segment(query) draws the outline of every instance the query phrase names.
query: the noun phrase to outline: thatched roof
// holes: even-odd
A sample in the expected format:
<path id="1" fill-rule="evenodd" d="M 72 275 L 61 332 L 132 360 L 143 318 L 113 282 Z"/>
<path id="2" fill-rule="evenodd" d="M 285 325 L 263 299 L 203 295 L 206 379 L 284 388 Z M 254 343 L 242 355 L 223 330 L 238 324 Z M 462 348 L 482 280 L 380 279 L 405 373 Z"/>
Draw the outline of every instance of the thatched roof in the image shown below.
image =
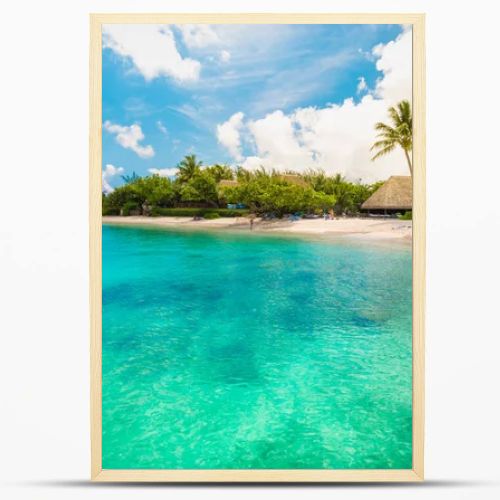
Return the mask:
<path id="1" fill-rule="evenodd" d="M 307 187 L 308 183 L 304 180 L 302 176 L 294 174 L 283 174 L 278 176 L 280 179 L 291 184 L 300 185 L 298 186 Z"/>
<path id="2" fill-rule="evenodd" d="M 218 185 L 220 187 L 235 187 L 239 185 L 239 182 L 236 180 L 221 180 Z"/>
<path id="3" fill-rule="evenodd" d="M 409 176 L 392 176 L 364 202 L 361 207 L 364 210 L 412 210 L 412 178 Z"/>

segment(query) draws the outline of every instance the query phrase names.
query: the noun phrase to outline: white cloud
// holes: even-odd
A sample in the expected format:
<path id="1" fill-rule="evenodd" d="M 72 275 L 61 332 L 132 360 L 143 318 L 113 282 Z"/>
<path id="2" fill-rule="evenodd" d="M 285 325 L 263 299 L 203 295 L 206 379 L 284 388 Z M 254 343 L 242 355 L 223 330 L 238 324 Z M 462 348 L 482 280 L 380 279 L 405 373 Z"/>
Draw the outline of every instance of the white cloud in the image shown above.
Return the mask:
<path id="1" fill-rule="evenodd" d="M 180 83 L 198 80 L 201 66 L 199 61 L 188 58 L 183 58 L 177 49 L 175 39 L 171 29 L 167 26 L 147 24 L 108 24 L 103 26 L 103 47 L 111 49 L 117 54 L 123 57 L 130 57 L 135 67 L 148 81 L 161 76 L 170 77 Z"/>
<path id="2" fill-rule="evenodd" d="M 136 153 L 140 158 L 148 158 L 153 157 L 155 153 L 153 148 L 151 145 L 143 146 L 138 143 L 144 139 L 144 135 L 141 128 L 138 124 L 133 124 L 130 126 L 123 126 L 106 121 L 104 124 L 104 129 L 111 133 L 116 135 L 116 140 L 123 148 L 130 149 Z"/>
<path id="3" fill-rule="evenodd" d="M 166 136 L 168 136 L 168 130 L 164 125 L 161 120 L 158 120 L 156 123 L 158 129 Z"/>
<path id="4" fill-rule="evenodd" d="M 313 153 L 303 146 L 298 139 L 294 128 L 295 122 L 293 116 L 285 115 L 282 111 L 278 110 L 265 116 L 265 118 L 248 123 L 248 127 L 256 146 L 258 155 L 261 159 L 266 160 L 263 164 L 265 166 L 270 163 L 277 169 L 284 169 L 293 167 L 295 169 L 300 168 L 304 165 L 310 165 L 313 160 Z M 249 165 L 244 163 L 244 167 Z"/>
<path id="5" fill-rule="evenodd" d="M 411 29 L 406 29 L 396 40 L 388 42 L 386 45 L 380 44 L 374 47 L 372 51 L 373 55 L 378 58 L 376 64 L 376 68 L 383 73 L 383 77 L 378 80 L 375 90 L 375 95 L 391 102 L 396 102 L 403 99 L 409 99 L 411 95 L 412 81 L 412 33 Z"/>
<path id="6" fill-rule="evenodd" d="M 116 167 L 111 164 L 107 164 L 105 168 L 102 173 L 102 191 L 107 194 L 113 192 L 114 188 L 109 184 L 109 180 L 113 177 L 117 175 L 121 175 L 124 173 L 124 169 L 121 167 Z"/>
<path id="7" fill-rule="evenodd" d="M 158 175 L 161 177 L 169 177 L 177 175 L 178 171 L 178 168 L 172 167 L 174 168 L 162 168 L 164 169 L 152 168 L 148 169 L 148 172 L 152 174 L 153 175 Z"/>
<path id="8" fill-rule="evenodd" d="M 309 168 L 321 168 L 330 173 L 340 173 L 352 180 L 362 179 L 365 183 L 385 179 L 392 175 L 409 175 L 403 152 L 396 150 L 391 154 L 372 162 L 370 148 L 375 140 L 376 132 L 373 127 L 377 121 L 387 121 L 387 108 L 402 99 L 411 99 L 412 89 L 411 62 L 412 58 L 411 31 L 405 31 L 394 41 L 374 48 L 373 53 L 377 60 L 377 68 L 383 73 L 372 93 L 368 93 L 356 104 L 353 99 L 347 99 L 341 104 L 319 108 L 311 107 L 298 109 L 288 115 L 279 110 L 266 114 L 263 118 L 243 123 L 243 113 L 237 113 L 217 128 L 219 142 L 224 145 L 232 156 L 246 167 L 253 169 L 260 166 L 303 171 Z M 257 154 L 241 159 L 241 137 L 243 133 L 253 144 Z"/>
<path id="9" fill-rule="evenodd" d="M 219 54 L 219 60 L 223 63 L 227 63 L 230 61 L 231 57 L 231 53 L 227 50 L 221 50 Z"/>
<path id="10" fill-rule="evenodd" d="M 219 37 L 212 27 L 206 24 L 185 24 L 177 26 L 181 32 L 185 45 L 189 48 L 203 48 L 220 43 Z"/>
<path id="11" fill-rule="evenodd" d="M 364 77 L 359 77 L 358 79 L 357 92 L 358 94 L 366 90 L 367 89 L 367 85 L 366 81 Z"/>
<path id="12" fill-rule="evenodd" d="M 217 125 L 217 139 L 223 146 L 227 148 L 232 157 L 237 161 L 242 160 L 240 130 L 242 128 L 244 115 L 241 111 L 234 114 L 224 123 Z"/>

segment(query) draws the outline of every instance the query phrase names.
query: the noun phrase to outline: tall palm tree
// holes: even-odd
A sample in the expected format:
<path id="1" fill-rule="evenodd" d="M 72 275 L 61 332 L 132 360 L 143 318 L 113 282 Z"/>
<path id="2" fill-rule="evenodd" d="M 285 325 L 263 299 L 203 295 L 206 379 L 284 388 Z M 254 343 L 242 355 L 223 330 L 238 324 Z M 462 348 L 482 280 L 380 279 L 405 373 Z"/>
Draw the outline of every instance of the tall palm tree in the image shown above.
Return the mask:
<path id="1" fill-rule="evenodd" d="M 195 153 L 184 157 L 184 159 L 178 164 L 179 174 L 179 179 L 185 182 L 191 179 L 200 169 L 202 165 L 202 161 L 197 161 Z"/>
<path id="2" fill-rule="evenodd" d="M 412 117 L 411 106 L 408 100 L 403 100 L 394 107 L 389 107 L 388 114 L 392 122 L 392 126 L 379 122 L 375 125 L 375 129 L 379 132 L 377 136 L 378 140 L 371 147 L 370 151 L 378 150 L 376 154 L 372 157 L 372 161 L 393 151 L 399 145 L 403 150 L 412 176 L 412 164 L 410 156 L 412 149 Z"/>

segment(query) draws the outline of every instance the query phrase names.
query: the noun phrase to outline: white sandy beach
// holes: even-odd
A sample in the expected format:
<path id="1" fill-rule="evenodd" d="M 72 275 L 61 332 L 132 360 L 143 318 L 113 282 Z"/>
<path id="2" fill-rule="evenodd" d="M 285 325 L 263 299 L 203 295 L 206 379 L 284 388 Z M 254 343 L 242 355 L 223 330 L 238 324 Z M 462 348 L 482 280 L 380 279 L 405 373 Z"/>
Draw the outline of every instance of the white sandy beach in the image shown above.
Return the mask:
<path id="1" fill-rule="evenodd" d="M 412 236 L 412 221 L 405 221 L 397 219 L 359 218 L 341 218 L 333 220 L 315 219 L 302 219 L 295 221 L 284 220 L 265 221 L 258 218 L 254 220 L 253 233 L 285 233 L 322 236 L 347 236 L 363 240 L 374 240 L 397 241 L 410 244 Z M 125 217 L 115 216 L 103 216 L 103 223 L 109 224 L 132 225 L 144 225 L 162 227 L 192 229 L 223 229 L 250 230 L 250 221 L 247 217 L 223 218 L 212 220 L 195 220 L 191 217 L 156 217 L 134 216 Z"/>

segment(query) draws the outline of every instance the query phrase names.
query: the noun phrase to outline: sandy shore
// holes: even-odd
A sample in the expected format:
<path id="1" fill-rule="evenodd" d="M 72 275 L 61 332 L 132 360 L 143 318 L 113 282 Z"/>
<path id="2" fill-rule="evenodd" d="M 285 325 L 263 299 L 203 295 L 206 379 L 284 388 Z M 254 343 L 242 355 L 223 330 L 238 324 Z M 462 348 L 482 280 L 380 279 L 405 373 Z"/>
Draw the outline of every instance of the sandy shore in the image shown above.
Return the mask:
<path id="1" fill-rule="evenodd" d="M 352 238 L 363 240 L 374 240 L 397 241 L 410 244 L 412 235 L 412 221 L 403 221 L 396 219 L 357 218 L 342 218 L 333 220 L 313 219 L 302 219 L 295 221 L 284 220 L 266 221 L 259 219 L 254 219 L 253 232 L 258 233 L 284 233 L 301 235 L 332 236 L 348 236 Z M 162 227 L 192 229 L 229 229 L 250 231 L 250 220 L 244 217 L 232 218 L 223 218 L 212 220 L 194 220 L 190 217 L 155 217 L 133 216 L 126 217 L 112 216 L 103 216 L 103 223 L 109 224 L 132 225 L 144 225 Z"/>

